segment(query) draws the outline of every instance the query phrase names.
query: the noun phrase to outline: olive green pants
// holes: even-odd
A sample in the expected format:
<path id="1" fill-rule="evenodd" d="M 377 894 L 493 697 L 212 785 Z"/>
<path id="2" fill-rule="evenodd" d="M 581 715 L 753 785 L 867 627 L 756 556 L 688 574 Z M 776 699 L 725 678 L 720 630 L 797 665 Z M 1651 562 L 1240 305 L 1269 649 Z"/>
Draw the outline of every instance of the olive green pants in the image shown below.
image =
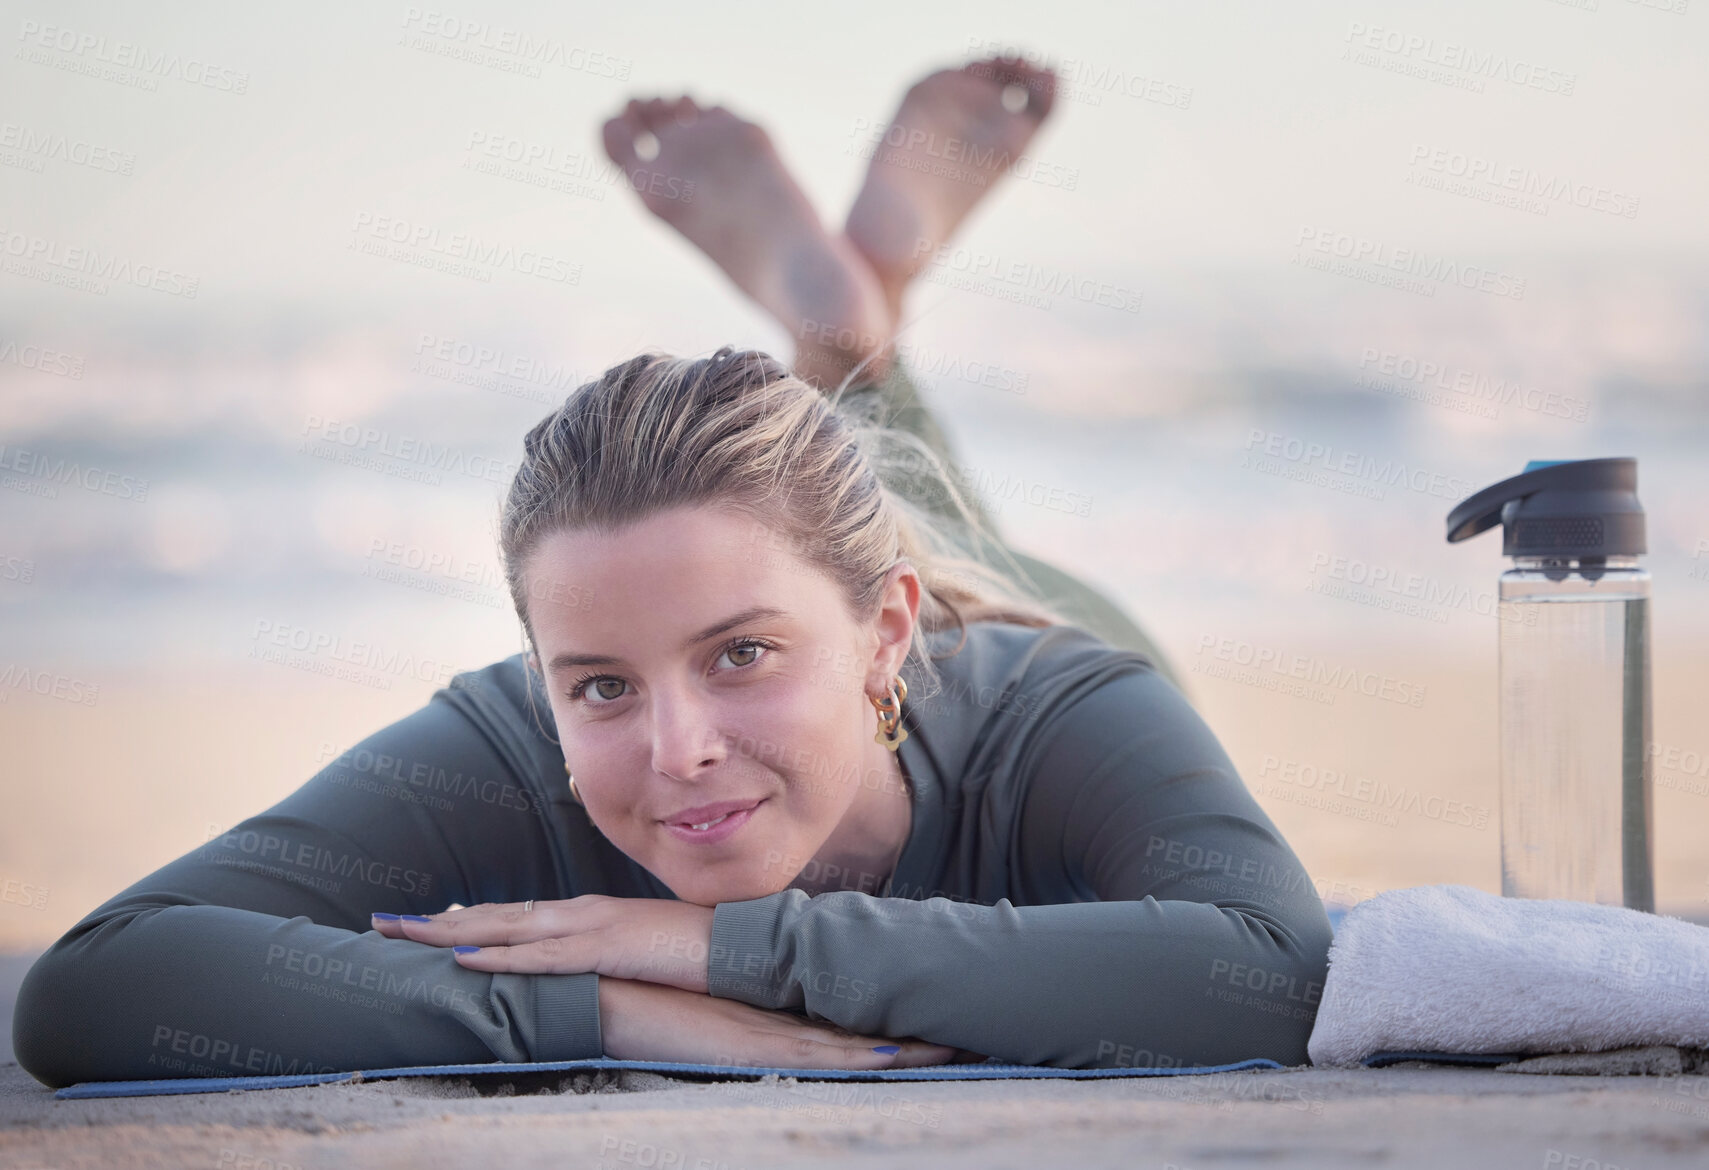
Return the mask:
<path id="1" fill-rule="evenodd" d="M 1144 654 L 1170 682 L 1180 685 L 1178 676 L 1156 642 L 1108 596 L 1065 571 L 1009 546 L 977 492 L 963 491 L 964 502 L 975 513 L 986 534 L 983 540 L 974 532 L 918 457 L 902 451 L 876 460 L 876 470 L 885 486 L 932 513 L 958 542 L 972 554 L 1016 577 L 1011 560 L 1025 577 L 1017 581 L 1022 590 L 1054 607 L 1071 621 L 1115 646 Z M 856 415 L 916 436 L 933 451 L 957 486 L 965 483 L 957 455 L 898 358 L 884 380 L 852 386 L 844 392 L 842 406 Z"/>

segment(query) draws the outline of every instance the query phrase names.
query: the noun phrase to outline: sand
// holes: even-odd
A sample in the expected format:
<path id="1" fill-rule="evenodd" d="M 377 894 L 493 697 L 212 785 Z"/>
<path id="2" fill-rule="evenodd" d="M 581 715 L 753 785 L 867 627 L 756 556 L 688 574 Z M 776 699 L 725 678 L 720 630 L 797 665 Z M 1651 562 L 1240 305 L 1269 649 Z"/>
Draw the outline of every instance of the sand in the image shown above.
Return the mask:
<path id="1" fill-rule="evenodd" d="M 14 1064 L 0 1066 L 0 1165 L 11 1167 L 228 1167 L 239 1170 L 329 1167 L 470 1167 L 579 1167 L 717 1170 L 769 1167 L 1109 1167 L 1196 1170 L 1208 1167 L 1536 1167 L 1546 1170 L 1701 1167 L 1709 1156 L 1709 1077 L 1589 1077 L 1512 1075 L 1480 1069 L 1401 1065 L 1372 1070 L 1293 1069 L 1181 1078 L 854 1084 L 790 1080 L 703 1083 L 645 1073 L 613 1072 L 530 1078 L 420 1078 L 291 1089 L 147 1098 L 59 1101 Z"/>

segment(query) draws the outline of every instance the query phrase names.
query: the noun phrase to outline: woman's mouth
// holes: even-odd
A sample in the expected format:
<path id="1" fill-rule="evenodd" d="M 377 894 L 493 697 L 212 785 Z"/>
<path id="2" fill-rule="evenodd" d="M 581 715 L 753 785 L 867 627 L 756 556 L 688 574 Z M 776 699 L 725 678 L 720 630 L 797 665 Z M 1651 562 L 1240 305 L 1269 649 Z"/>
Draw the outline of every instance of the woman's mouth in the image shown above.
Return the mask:
<path id="1" fill-rule="evenodd" d="M 700 844 L 712 844 L 728 839 L 750 820 L 764 801 L 747 808 L 725 813 L 698 823 L 666 823 L 666 829 L 679 839 Z"/>

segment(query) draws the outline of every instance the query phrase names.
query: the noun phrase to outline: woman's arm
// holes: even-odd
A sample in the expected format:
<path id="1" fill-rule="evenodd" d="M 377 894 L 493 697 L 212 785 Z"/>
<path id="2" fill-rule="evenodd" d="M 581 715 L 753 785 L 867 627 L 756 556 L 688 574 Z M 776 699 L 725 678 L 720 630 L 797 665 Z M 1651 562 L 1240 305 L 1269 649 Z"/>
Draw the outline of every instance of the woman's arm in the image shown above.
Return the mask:
<path id="1" fill-rule="evenodd" d="M 15 1014 L 14 1043 L 19 1061 L 35 1078 L 55 1087 L 86 1080 L 269 1074 L 460 1062 L 570 1059 L 601 1055 L 597 975 L 497 975 L 462 969 L 449 952 L 410 941 L 385 938 L 370 928 L 372 912 L 425 913 L 447 906 L 598 891 L 565 891 L 548 841 L 550 805 L 524 782 L 502 729 L 484 726 L 468 694 L 441 690 L 424 708 L 362 741 L 283 801 L 153 873 L 94 910 L 40 958 L 23 981 Z M 502 664 L 462 680 L 492 681 Z"/>
<path id="2" fill-rule="evenodd" d="M 1285 1065 L 1303 1064 L 1325 974 L 1331 930 L 1315 888 L 1303 867 L 1244 786 L 1216 739 L 1180 694 L 1153 671 L 1120 675 L 1090 691 L 1039 734 L 1027 768 L 1020 848 L 1011 862 L 1011 887 L 1062 890 L 1062 904 L 1014 906 L 1008 897 L 987 906 L 937 897 L 920 901 L 839 891 L 810 898 L 799 889 L 716 907 L 710 991 L 760 1007 L 800 1009 L 861 1032 L 914 1036 L 1011 1061 L 1062 1067 L 1203 1066 L 1266 1056 Z"/>

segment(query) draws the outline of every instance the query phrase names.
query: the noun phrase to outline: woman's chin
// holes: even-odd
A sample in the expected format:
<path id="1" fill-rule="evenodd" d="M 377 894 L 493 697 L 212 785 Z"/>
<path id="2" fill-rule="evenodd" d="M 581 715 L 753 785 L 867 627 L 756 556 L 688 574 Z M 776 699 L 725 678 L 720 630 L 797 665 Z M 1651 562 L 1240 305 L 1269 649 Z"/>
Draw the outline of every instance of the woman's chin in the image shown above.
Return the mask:
<path id="1" fill-rule="evenodd" d="M 711 907 L 720 903 L 754 900 L 780 891 L 788 887 L 788 878 L 767 880 L 762 877 L 751 879 L 721 880 L 702 874 L 685 875 L 680 883 L 659 875 L 677 899 L 688 903 Z"/>

